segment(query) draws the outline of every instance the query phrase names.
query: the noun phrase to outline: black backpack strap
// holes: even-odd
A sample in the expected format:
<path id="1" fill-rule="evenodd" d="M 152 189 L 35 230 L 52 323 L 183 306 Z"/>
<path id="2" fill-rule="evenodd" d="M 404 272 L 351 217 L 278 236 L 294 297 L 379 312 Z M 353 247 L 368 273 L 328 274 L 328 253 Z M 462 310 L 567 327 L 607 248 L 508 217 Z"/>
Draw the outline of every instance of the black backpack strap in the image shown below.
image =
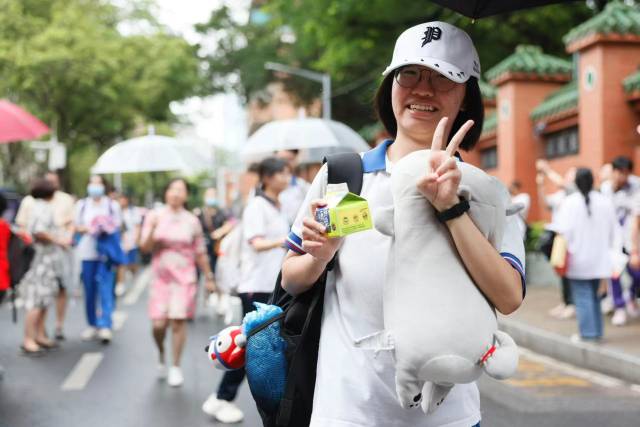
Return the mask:
<path id="1" fill-rule="evenodd" d="M 328 174 L 328 184 L 332 184 L 347 183 L 350 192 L 359 195 L 362 188 L 364 170 L 363 172 L 362 158 L 358 153 L 348 152 L 329 155 L 324 158 L 323 162 L 327 164 Z"/>

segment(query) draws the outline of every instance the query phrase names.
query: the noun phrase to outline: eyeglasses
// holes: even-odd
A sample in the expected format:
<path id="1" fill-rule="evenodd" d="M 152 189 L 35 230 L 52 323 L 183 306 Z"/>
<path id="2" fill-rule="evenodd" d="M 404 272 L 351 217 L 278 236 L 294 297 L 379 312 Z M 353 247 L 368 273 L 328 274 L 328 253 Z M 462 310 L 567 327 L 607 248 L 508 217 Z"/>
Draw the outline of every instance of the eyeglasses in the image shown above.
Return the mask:
<path id="1" fill-rule="evenodd" d="M 399 69 L 395 72 L 395 78 L 398 84 L 402 87 L 412 89 L 416 87 L 422 79 L 423 72 L 428 73 L 426 78 L 433 89 L 438 92 L 446 92 L 451 90 L 455 87 L 457 83 L 449 79 L 443 75 L 435 71 L 426 69 L 418 66 L 406 66 Z"/>

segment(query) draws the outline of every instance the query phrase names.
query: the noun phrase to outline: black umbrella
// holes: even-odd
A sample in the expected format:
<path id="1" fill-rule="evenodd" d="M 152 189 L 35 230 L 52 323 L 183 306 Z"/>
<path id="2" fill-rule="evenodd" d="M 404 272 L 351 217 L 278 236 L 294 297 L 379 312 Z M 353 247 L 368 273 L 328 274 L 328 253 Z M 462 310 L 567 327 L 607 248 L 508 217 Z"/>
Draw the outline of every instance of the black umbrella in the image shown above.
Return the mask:
<path id="1" fill-rule="evenodd" d="M 431 0 L 433 2 L 453 10 L 474 19 L 529 8 L 537 7 L 557 3 L 567 3 L 577 1 L 575 0 Z"/>

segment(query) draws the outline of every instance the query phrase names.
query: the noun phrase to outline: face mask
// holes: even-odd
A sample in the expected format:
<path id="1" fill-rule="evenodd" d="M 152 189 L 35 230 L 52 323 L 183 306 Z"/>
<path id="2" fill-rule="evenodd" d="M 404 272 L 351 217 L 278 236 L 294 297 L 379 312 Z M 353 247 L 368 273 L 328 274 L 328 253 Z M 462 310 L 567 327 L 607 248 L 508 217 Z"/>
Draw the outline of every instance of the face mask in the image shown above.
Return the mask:
<path id="1" fill-rule="evenodd" d="M 218 200 L 215 198 L 206 198 L 205 201 L 205 205 L 208 207 L 214 207 L 218 206 Z"/>
<path id="2" fill-rule="evenodd" d="M 99 184 L 89 184 L 87 187 L 87 192 L 90 197 L 100 197 L 104 195 L 105 193 L 105 189 L 103 185 Z"/>

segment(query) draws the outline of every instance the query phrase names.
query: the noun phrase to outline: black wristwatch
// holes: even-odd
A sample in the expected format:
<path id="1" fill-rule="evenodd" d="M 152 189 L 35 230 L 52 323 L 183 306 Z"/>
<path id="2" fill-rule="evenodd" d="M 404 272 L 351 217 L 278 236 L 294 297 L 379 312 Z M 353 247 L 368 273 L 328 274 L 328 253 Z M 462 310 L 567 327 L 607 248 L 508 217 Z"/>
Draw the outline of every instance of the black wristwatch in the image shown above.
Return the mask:
<path id="1" fill-rule="evenodd" d="M 443 224 L 450 220 L 454 219 L 461 216 L 470 209 L 469 203 L 465 198 L 460 198 L 460 202 L 450 208 L 440 212 L 436 210 L 435 214 L 438 220 Z"/>

